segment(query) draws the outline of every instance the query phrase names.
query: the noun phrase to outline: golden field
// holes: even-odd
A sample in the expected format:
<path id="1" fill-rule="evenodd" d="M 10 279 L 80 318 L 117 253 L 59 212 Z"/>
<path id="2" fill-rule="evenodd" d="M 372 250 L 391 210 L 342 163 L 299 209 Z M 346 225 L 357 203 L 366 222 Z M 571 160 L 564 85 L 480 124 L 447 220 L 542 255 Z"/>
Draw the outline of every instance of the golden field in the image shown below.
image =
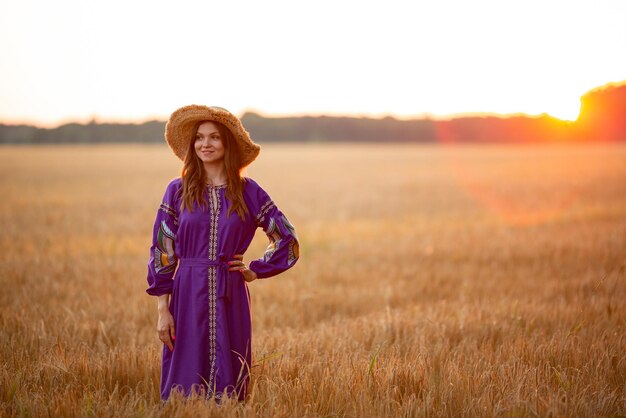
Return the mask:
<path id="1" fill-rule="evenodd" d="M 156 335 L 156 299 L 144 293 L 153 219 L 168 181 L 179 174 L 180 164 L 165 145 L 40 146 L 0 148 L 2 249 L 0 267 L 0 416 L 142 416 L 296 416 L 402 417 L 407 416 L 626 416 L 626 144 L 502 146 L 267 144 L 247 172 L 264 187 L 295 226 L 301 243 L 301 258 L 294 268 L 279 276 L 251 283 L 253 326 L 253 384 L 249 401 L 244 404 L 175 399 L 161 406 L 159 392 L 161 344 Z M 268 240 L 260 229 L 244 260 L 261 257 Z"/>

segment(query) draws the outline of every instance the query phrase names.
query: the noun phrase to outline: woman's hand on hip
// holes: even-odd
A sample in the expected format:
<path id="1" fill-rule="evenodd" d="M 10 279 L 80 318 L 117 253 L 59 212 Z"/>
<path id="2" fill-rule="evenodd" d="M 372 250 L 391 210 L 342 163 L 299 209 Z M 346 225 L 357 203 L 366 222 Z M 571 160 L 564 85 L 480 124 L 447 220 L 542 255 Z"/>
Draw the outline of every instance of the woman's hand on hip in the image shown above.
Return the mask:
<path id="1" fill-rule="evenodd" d="M 256 273 L 248 268 L 245 264 L 243 260 L 243 254 L 236 254 L 232 257 L 235 259 L 228 262 L 229 266 L 229 271 L 239 271 L 243 276 L 246 282 L 250 282 L 258 278 L 257 277 Z"/>

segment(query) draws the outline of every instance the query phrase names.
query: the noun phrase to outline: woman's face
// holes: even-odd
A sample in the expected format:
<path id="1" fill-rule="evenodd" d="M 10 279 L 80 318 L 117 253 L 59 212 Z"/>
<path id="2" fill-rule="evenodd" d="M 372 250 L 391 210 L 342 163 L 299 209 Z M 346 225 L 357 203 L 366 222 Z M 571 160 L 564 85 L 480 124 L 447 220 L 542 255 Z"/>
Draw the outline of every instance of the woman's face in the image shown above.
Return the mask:
<path id="1" fill-rule="evenodd" d="M 214 163 L 223 161 L 225 151 L 221 136 L 216 125 L 211 122 L 206 122 L 201 124 L 198 128 L 194 145 L 196 153 L 203 163 Z"/>

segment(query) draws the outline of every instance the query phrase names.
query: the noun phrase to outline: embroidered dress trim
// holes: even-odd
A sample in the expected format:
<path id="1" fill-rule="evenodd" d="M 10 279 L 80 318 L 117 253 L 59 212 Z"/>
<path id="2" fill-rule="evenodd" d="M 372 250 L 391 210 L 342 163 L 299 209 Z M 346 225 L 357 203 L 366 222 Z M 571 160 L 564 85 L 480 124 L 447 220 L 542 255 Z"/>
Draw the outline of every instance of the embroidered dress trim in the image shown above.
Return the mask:
<path id="1" fill-rule="evenodd" d="M 266 234 L 269 239 L 269 244 L 264 254 L 264 261 L 269 262 L 272 256 L 279 247 L 281 243 L 282 237 L 281 229 L 277 223 L 274 218 L 270 218 Z"/>
<path id="2" fill-rule="evenodd" d="M 274 202 L 270 199 L 262 205 L 257 216 L 256 217 L 257 224 L 260 225 L 263 221 L 266 214 L 274 207 L 275 207 Z"/>
<path id="3" fill-rule="evenodd" d="M 178 217 L 176 212 L 174 208 L 168 204 L 164 202 L 162 202 L 159 208 L 159 209 L 173 218 L 175 224 L 177 225 L 178 223 Z"/>
<path id="4" fill-rule="evenodd" d="M 164 274 L 169 273 L 175 269 L 176 257 L 174 249 L 174 243 L 176 236 L 171 230 L 166 223 L 165 220 L 162 220 L 157 233 L 157 244 L 154 250 L 154 264 L 155 272 L 159 274 Z"/>
<path id="5" fill-rule="evenodd" d="M 217 189 L 226 188 L 227 186 L 227 184 L 215 185 L 211 185 L 209 184 L 205 186 L 209 189 L 214 188 L 212 189 Z"/>
<path id="6" fill-rule="evenodd" d="M 209 393 L 213 393 L 215 378 L 216 347 L 216 270 L 216 266 L 208 266 L 209 306 L 209 332 L 210 344 L 209 348 L 210 364 L 210 373 L 208 381 L 209 383 Z"/>
<path id="7" fill-rule="evenodd" d="M 209 340 L 210 373 L 208 381 L 208 394 L 212 395 L 215 384 L 216 343 L 216 313 L 217 291 L 216 280 L 217 282 L 216 271 L 217 266 L 208 266 L 208 291 L 209 323 Z M 210 260 L 216 260 L 216 256 L 218 235 L 218 224 L 221 201 L 219 194 L 215 200 L 213 194 L 218 192 L 209 188 L 211 195 L 209 201 L 210 209 L 209 252 L 208 256 Z"/>
<path id="8" fill-rule="evenodd" d="M 289 231 L 293 238 L 289 243 L 288 260 L 288 265 L 292 265 L 299 257 L 299 243 L 295 228 L 289 221 L 283 213 L 282 218 L 284 224 Z"/>

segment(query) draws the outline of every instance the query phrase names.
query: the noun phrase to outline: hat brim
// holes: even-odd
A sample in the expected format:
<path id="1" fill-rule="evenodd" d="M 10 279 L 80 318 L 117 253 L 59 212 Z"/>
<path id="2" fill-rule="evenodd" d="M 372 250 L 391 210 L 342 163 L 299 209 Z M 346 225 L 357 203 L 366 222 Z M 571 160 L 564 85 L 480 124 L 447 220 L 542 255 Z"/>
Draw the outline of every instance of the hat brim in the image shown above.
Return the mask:
<path id="1" fill-rule="evenodd" d="M 233 135 L 239 151 L 241 168 L 245 167 L 255 160 L 260 151 L 260 146 L 252 141 L 251 137 L 237 117 L 225 109 L 214 106 L 210 107 L 201 105 L 189 105 L 180 108 L 173 112 L 166 124 L 165 131 L 165 139 L 169 146 L 177 157 L 184 161 L 186 156 L 187 150 L 197 123 L 204 120 L 217 122 L 223 124 Z"/>

